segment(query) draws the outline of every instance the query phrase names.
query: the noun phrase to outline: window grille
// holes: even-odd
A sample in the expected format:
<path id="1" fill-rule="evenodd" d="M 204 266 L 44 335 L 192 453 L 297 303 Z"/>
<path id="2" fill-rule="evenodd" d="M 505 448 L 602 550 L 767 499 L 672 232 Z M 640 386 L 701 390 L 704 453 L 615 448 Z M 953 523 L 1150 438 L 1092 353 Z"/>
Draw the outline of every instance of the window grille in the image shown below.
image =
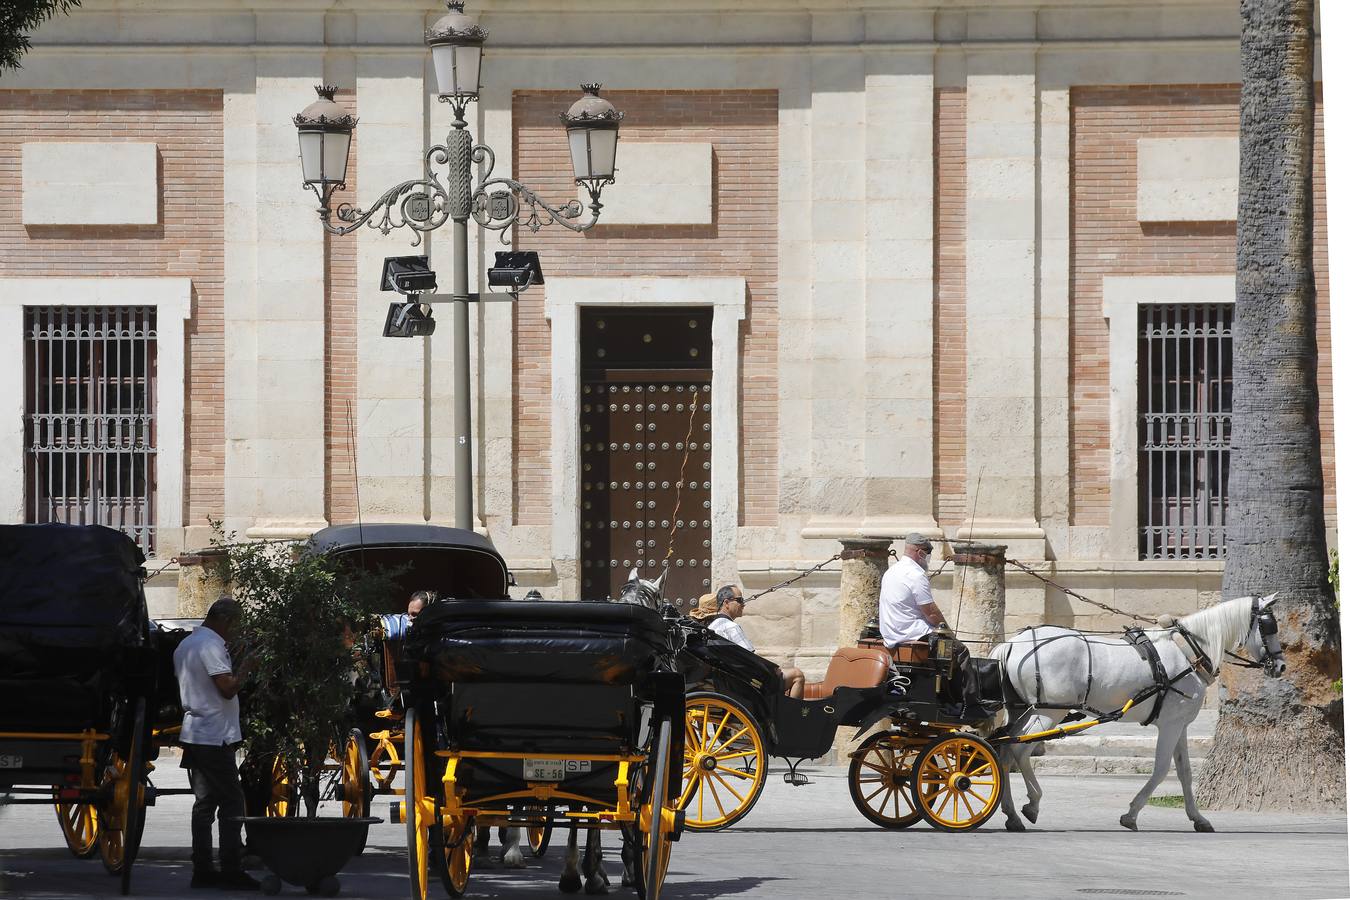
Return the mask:
<path id="1" fill-rule="evenodd" d="M 1223 559 L 1232 415 L 1232 304 L 1143 304 L 1139 313 L 1139 429 L 1140 559 Z"/>
<path id="2" fill-rule="evenodd" d="M 47 306 L 25 308 L 25 468 L 27 521 L 106 525 L 126 531 L 149 556 L 155 549 L 155 496 L 156 308 Z"/>

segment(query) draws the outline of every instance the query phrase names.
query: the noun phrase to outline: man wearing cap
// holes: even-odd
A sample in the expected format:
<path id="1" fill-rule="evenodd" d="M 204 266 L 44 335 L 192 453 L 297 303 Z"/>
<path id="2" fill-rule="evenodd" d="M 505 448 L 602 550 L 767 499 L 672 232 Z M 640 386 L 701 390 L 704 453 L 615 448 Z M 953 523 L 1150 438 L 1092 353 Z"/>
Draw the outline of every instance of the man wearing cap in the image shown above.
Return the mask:
<path id="1" fill-rule="evenodd" d="M 180 736 L 183 753 L 182 767 L 187 769 L 195 798 L 191 819 L 193 873 L 191 888 L 216 887 L 240 890 L 258 890 L 259 883 L 242 870 L 241 823 L 234 818 L 245 814 L 244 796 L 235 759 L 235 747 L 242 741 L 238 696 L 242 673 L 236 674 L 226 642 L 232 638 L 241 612 L 232 598 L 220 598 L 211 606 L 203 623 L 175 649 L 173 661 L 184 714 Z M 219 816 L 221 869 L 215 869 L 212 850 L 212 821 Z"/>
<path id="2" fill-rule="evenodd" d="M 879 628 L 886 647 L 891 651 L 901 643 L 924 640 L 935 631 L 951 632 L 944 616 L 933 598 L 927 569 L 933 543 L 917 531 L 906 536 L 904 553 L 895 565 L 891 566 L 882 578 L 879 601 Z M 969 673 L 969 651 L 952 635 L 953 655 L 960 673 L 960 693 L 947 698 L 964 706 L 959 715 L 963 718 L 991 714 L 981 706 L 976 680 Z"/>
<path id="3" fill-rule="evenodd" d="M 755 647 L 735 620 L 743 616 L 746 602 L 740 589 L 734 585 L 728 584 L 719 589 L 714 599 L 715 613 L 705 621 L 708 627 L 718 635 L 754 653 Z M 784 691 L 791 697 L 799 699 L 804 695 L 805 674 L 797 667 L 780 668 Z M 704 599 L 713 595 L 705 595 L 700 600 L 699 611 L 704 610 Z M 696 617 L 705 618 L 695 613 Z"/>

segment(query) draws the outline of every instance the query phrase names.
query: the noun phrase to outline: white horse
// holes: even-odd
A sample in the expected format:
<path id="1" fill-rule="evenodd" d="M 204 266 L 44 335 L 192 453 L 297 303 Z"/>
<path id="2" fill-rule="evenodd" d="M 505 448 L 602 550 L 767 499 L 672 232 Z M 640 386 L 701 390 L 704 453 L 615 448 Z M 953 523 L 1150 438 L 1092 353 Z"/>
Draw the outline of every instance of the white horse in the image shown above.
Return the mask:
<path id="1" fill-rule="evenodd" d="M 1223 602 L 1175 621 L 1173 626 L 1142 631 L 1141 640 L 1155 648 L 1161 672 L 1156 672 L 1143 644 L 1052 626 L 1029 627 L 994 649 L 993 656 L 1001 660 L 1014 695 L 1008 697 L 1009 733 L 1015 737 L 1053 729 L 1074 711 L 1093 716 L 1122 709 L 1131 699 L 1136 702 L 1120 720 L 1156 725 L 1158 732 L 1153 773 L 1120 818 L 1120 825 L 1136 831 L 1138 813 L 1167 774 L 1174 759 L 1183 791 L 1185 809 L 1196 831 L 1213 832 L 1213 826 L 1199 812 L 1192 793 L 1192 779 L 1186 730 L 1201 709 L 1206 691 L 1217 675 L 1225 654 L 1242 648 L 1273 677 L 1283 673 L 1285 665 L 1271 606 L 1274 594 L 1259 598 L 1244 597 Z M 1042 791 L 1034 773 L 1032 759 L 1035 742 L 1006 744 L 999 753 L 1007 770 L 1022 772 L 1029 800 L 1021 812 L 1033 823 L 1037 821 Z M 1010 789 L 1001 798 L 1008 831 L 1026 830 L 1016 812 Z"/>

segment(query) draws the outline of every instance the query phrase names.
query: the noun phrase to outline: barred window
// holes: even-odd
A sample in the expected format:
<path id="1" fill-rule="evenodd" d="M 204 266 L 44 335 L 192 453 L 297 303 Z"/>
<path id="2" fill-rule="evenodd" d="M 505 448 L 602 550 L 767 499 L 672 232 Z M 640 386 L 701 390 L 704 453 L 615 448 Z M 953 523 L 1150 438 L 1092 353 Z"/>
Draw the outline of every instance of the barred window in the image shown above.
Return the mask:
<path id="1" fill-rule="evenodd" d="M 1141 304 L 1139 314 L 1139 469 L 1140 559 L 1220 559 L 1224 557 L 1232 402 L 1232 304 Z"/>
<path id="2" fill-rule="evenodd" d="M 25 307 L 25 487 L 27 521 L 106 525 L 126 531 L 149 556 L 155 550 L 156 362 L 156 309 L 151 306 L 84 307 L 76 306 Z"/>

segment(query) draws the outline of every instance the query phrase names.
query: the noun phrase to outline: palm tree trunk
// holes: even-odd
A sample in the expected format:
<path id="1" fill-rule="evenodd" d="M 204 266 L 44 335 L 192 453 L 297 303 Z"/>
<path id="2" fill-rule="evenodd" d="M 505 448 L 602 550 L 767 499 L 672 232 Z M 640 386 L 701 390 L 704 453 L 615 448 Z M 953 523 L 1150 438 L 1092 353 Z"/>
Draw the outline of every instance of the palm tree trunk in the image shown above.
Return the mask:
<path id="1" fill-rule="evenodd" d="M 1278 620 L 1289 666 L 1284 678 L 1266 678 L 1263 673 L 1225 667 L 1226 698 L 1222 702 L 1214 747 L 1198 778 L 1197 798 L 1205 806 L 1249 809 L 1278 807 L 1303 808 L 1345 804 L 1344 734 L 1341 697 L 1332 684 L 1340 675 L 1340 635 L 1328 574 L 1318 411 L 1315 291 L 1312 266 L 1313 31 L 1313 0 L 1241 0 L 1240 180 L 1237 231 L 1237 286 L 1234 330 L 1233 421 L 1224 597 L 1279 592 Z"/>

